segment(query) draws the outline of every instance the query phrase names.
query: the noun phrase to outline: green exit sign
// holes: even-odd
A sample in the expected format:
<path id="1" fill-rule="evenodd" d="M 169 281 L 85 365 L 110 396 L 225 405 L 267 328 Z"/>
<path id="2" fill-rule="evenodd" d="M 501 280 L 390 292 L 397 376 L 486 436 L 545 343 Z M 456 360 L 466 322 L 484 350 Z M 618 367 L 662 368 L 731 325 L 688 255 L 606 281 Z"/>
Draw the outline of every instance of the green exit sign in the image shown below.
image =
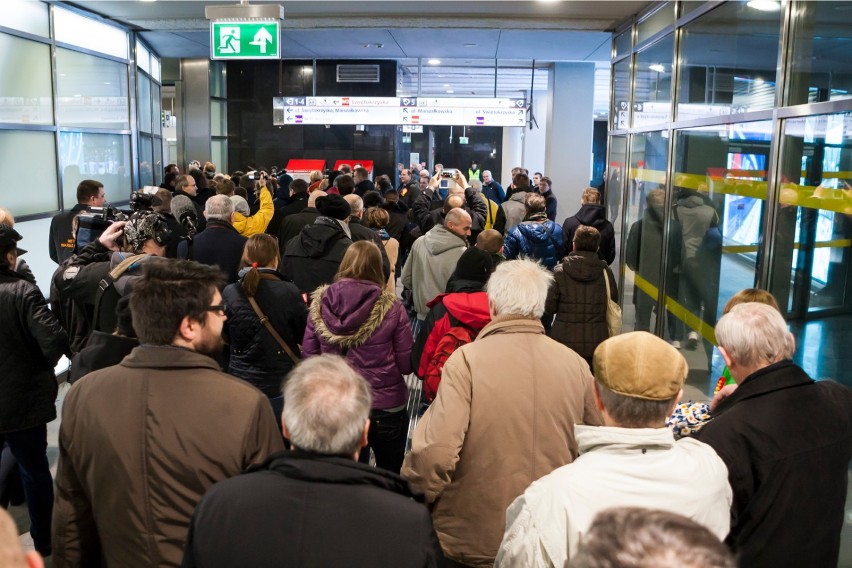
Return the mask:
<path id="1" fill-rule="evenodd" d="M 280 58 L 280 38 L 278 21 L 211 21 L 211 59 L 275 59 Z"/>

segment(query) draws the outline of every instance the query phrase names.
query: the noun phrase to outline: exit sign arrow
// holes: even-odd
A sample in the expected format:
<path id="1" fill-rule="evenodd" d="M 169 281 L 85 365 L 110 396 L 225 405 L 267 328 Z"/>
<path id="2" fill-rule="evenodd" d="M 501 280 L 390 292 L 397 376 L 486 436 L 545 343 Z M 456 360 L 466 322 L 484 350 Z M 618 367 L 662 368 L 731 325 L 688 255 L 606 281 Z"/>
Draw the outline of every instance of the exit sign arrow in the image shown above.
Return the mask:
<path id="1" fill-rule="evenodd" d="M 267 50 L 267 44 L 274 41 L 269 31 L 268 32 L 266 28 L 262 28 L 254 35 L 254 39 L 249 44 L 259 46 L 261 54 L 266 54 Z"/>

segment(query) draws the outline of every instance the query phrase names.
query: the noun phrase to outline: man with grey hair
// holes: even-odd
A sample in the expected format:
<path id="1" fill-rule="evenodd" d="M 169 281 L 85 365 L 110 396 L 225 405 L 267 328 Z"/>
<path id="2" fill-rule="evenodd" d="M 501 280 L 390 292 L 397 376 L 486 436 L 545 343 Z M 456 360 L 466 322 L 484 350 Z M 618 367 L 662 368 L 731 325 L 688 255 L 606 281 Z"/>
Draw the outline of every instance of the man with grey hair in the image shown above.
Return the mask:
<path id="1" fill-rule="evenodd" d="M 360 450 L 366 446 L 372 394 L 368 383 L 339 356 L 326 355 L 307 359 L 289 374 L 284 386 L 283 432 L 292 444 L 291 450 L 272 455 L 264 464 L 248 474 L 214 485 L 196 508 L 185 552 L 183 567 L 204 566 L 209 568 L 240 566 L 266 567 L 289 566 L 397 566 L 419 568 L 443 565 L 443 559 L 427 508 L 422 505 L 422 496 L 396 474 L 357 463 Z"/>
<path id="2" fill-rule="evenodd" d="M 479 333 L 475 341 L 459 347 L 446 361 L 436 398 L 414 430 L 411 454 L 407 455 L 401 474 L 425 492 L 427 500 L 433 507 L 433 521 L 446 556 L 460 565 L 492 566 L 504 531 L 506 509 L 532 482 L 577 457 L 578 449 L 574 434 L 574 424 L 601 424 L 601 416 L 595 407 L 592 390 L 593 379 L 588 364 L 573 351 L 546 336 L 540 320 L 553 275 L 530 259 L 501 262 L 487 283 L 491 321 Z"/>
<path id="3" fill-rule="evenodd" d="M 594 390 L 595 403 L 604 420 L 604 426 L 575 426 L 580 457 L 532 484 L 508 509 L 506 530 L 495 566 L 562 567 L 576 553 L 581 535 L 585 533 L 597 513 L 610 507 L 643 507 L 680 513 L 707 527 L 721 540 L 727 536 L 730 524 L 729 514 L 732 497 L 724 463 L 709 446 L 690 438 L 675 442 L 672 431 L 664 425 L 682 395 L 682 388 L 689 369 L 686 360 L 674 347 L 652 334 L 640 331 L 615 336 L 601 343 L 594 352 L 595 385 Z"/>
<path id="4" fill-rule="evenodd" d="M 191 247 L 187 241 L 181 242 L 177 250 L 178 258 L 194 260 L 212 266 L 219 266 L 225 274 L 227 285 L 238 281 L 238 274 L 243 251 L 247 238 L 237 232 L 233 225 L 234 213 L 234 204 L 227 195 L 214 195 L 205 202 L 204 216 L 207 222 L 206 228 L 196 235 Z"/>
<path id="5" fill-rule="evenodd" d="M 775 308 L 760 303 L 745 303 L 736 306 L 717 322 L 715 333 L 720 351 L 738 387 L 712 411 L 715 418 L 700 430 L 697 437 L 715 449 L 727 466 L 734 497 L 731 515 L 731 531 L 726 541 L 737 555 L 740 566 L 756 567 L 783 566 L 837 566 L 848 479 L 848 467 L 852 453 L 852 390 L 829 380 L 814 381 L 791 360 L 794 344 L 783 317 Z"/>
<path id="6" fill-rule="evenodd" d="M 414 308 L 417 314 L 417 322 L 424 321 L 430 309 L 427 304 L 437 296 L 445 291 L 446 285 L 467 245 L 467 239 L 471 233 L 471 216 L 461 208 L 450 209 L 445 218 L 443 225 L 436 225 L 424 235 L 416 240 L 402 270 L 401 279 L 404 286 L 412 291 Z M 419 332 L 419 326 L 415 325 L 414 333 Z"/>

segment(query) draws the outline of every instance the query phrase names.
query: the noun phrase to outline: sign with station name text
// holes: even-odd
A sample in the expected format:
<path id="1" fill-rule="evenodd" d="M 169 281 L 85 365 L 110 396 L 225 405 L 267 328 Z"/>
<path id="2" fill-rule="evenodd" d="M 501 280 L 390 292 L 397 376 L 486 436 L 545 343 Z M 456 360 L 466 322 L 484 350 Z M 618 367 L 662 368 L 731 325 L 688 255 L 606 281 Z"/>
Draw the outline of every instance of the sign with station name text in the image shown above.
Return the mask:
<path id="1" fill-rule="evenodd" d="M 213 20 L 211 24 L 211 59 L 278 59 L 280 55 L 280 44 L 279 21 L 217 21 Z"/>
<path id="2" fill-rule="evenodd" d="M 526 124 L 527 105 L 525 99 L 501 98 L 440 98 L 418 97 L 277 97 L 273 98 L 273 125 L 387 125 L 420 126 L 424 125 L 522 127 Z"/>

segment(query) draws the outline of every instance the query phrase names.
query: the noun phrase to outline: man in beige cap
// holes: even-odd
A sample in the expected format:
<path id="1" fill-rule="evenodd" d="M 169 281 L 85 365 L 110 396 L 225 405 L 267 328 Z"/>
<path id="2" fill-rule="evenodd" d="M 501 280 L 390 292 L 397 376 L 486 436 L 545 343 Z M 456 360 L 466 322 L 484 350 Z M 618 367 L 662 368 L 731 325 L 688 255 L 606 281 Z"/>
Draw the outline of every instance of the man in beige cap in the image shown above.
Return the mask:
<path id="1" fill-rule="evenodd" d="M 663 424 L 682 395 L 682 386 L 688 371 L 687 363 L 678 351 L 661 339 L 646 332 L 633 332 L 612 337 L 599 345 L 594 354 L 596 377 L 594 392 L 596 405 L 604 417 L 604 426 L 574 426 L 580 457 L 535 482 L 508 508 L 506 530 L 495 566 L 562 567 L 577 550 L 580 538 L 599 511 L 613 507 L 640 507 L 670 511 L 686 516 L 710 529 L 719 539 L 724 539 L 729 530 L 732 495 L 725 465 L 709 446 L 688 438 L 675 442 L 672 432 Z"/>

